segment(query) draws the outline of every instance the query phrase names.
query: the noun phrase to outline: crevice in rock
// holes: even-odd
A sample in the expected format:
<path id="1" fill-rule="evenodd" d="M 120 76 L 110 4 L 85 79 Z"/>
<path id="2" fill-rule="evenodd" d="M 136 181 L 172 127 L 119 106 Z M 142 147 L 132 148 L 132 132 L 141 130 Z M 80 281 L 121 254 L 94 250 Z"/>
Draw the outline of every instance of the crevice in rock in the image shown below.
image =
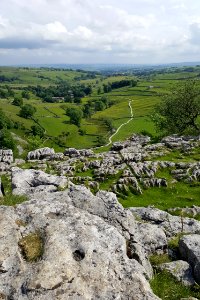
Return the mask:
<path id="1" fill-rule="evenodd" d="M 133 245 L 133 241 L 128 240 L 126 243 L 126 253 L 129 259 L 135 259 L 137 261 L 141 264 L 141 261 L 139 255 L 133 250 L 135 250 Z"/>

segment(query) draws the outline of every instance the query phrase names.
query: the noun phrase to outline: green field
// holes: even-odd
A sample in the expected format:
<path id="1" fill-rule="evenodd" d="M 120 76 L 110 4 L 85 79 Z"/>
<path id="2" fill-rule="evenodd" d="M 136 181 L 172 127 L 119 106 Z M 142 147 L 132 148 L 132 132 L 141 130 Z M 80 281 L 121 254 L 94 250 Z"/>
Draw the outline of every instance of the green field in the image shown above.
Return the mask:
<path id="1" fill-rule="evenodd" d="M 88 148 L 97 146 L 98 136 L 103 136 L 107 141 L 111 134 L 104 124 L 103 119 L 108 118 L 112 120 L 113 126 L 116 130 L 122 124 L 126 122 L 130 119 L 130 108 L 128 104 L 131 99 L 134 117 L 128 124 L 122 127 L 118 133 L 114 136 L 112 141 L 123 140 L 129 137 L 134 133 L 146 132 L 154 136 L 158 135 L 150 118 L 155 105 L 160 101 L 162 95 L 168 93 L 170 88 L 181 80 L 187 78 L 199 78 L 200 67 L 194 68 L 193 72 L 181 71 L 183 72 L 169 72 L 169 70 L 161 74 L 157 73 L 150 76 L 146 76 L 136 77 L 134 74 L 113 76 L 106 77 L 97 73 L 92 79 L 91 74 L 84 71 L 78 71 L 41 68 L 22 68 L 0 67 L 0 76 L 4 76 L 11 81 L 0 82 L 0 89 L 5 90 L 7 85 L 14 91 L 15 95 L 20 95 L 23 89 L 29 86 L 35 86 L 39 85 L 45 87 L 52 86 L 56 87 L 59 82 L 65 83 L 70 83 L 74 85 L 79 85 L 83 84 L 92 86 L 92 95 L 81 98 L 81 104 L 77 105 L 81 108 L 90 101 L 98 101 L 102 96 L 106 96 L 108 100 L 112 102 L 112 106 L 101 111 L 97 111 L 88 119 L 82 119 L 81 125 L 81 129 L 84 130 L 84 135 L 81 135 L 77 126 L 71 124 L 62 107 L 63 103 L 45 103 L 31 92 L 29 100 L 24 99 L 24 104 L 30 104 L 36 107 L 37 111 L 34 117 L 34 120 L 22 118 L 18 115 L 20 108 L 11 104 L 14 98 L 10 97 L 8 99 L 0 98 L 0 107 L 12 121 L 18 122 L 24 125 L 25 130 L 15 129 L 15 133 L 26 140 L 35 119 L 40 126 L 44 128 L 47 137 L 44 146 L 54 146 L 58 150 L 62 150 L 66 147 Z M 128 86 L 116 89 L 104 94 L 103 91 L 103 85 L 126 79 L 131 79 L 139 81 L 135 87 Z M 61 146 L 57 144 L 55 138 L 66 134 L 65 145 Z M 76 107 L 77 104 L 65 103 L 65 107 Z M 96 93 L 101 87 L 101 94 Z"/>

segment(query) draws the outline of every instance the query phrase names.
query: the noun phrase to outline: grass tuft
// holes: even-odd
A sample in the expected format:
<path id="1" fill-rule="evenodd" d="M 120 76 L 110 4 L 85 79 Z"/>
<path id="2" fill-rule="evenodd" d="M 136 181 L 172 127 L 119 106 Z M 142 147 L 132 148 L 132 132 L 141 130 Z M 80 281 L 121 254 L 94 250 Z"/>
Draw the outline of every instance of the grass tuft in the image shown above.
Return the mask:
<path id="1" fill-rule="evenodd" d="M 163 263 L 167 263 L 172 261 L 171 260 L 168 255 L 167 253 L 163 254 L 154 254 L 149 257 L 149 260 L 153 267 L 154 267 Z"/>
<path id="2" fill-rule="evenodd" d="M 177 300 L 182 298 L 193 297 L 200 299 L 200 287 L 196 285 L 197 286 L 191 287 L 187 287 L 182 284 L 176 280 L 173 276 L 166 271 L 157 271 L 155 274 L 154 278 L 151 280 L 150 284 L 153 291 L 156 295 L 162 299 Z"/>
<path id="3" fill-rule="evenodd" d="M 36 261 L 42 256 L 43 252 L 43 240 L 40 233 L 37 231 L 38 232 L 31 233 L 21 239 L 18 243 L 22 251 L 22 253 L 25 259 L 29 262 L 34 262 Z"/>

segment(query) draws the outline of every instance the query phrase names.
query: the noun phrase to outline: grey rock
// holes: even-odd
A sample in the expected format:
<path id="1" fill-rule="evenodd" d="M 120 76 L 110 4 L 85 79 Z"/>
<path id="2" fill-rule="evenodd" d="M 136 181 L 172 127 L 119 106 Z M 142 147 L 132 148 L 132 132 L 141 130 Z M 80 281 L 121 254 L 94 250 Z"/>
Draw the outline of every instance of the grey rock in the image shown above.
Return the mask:
<path id="1" fill-rule="evenodd" d="M 46 147 L 45 148 L 35 149 L 37 150 L 31 151 L 29 152 L 27 156 L 27 160 L 39 160 L 50 157 L 55 154 L 55 153 L 54 149 Z"/>
<path id="2" fill-rule="evenodd" d="M 159 269 L 168 271 L 171 275 L 172 275 L 180 282 L 187 286 L 190 286 L 195 284 L 195 280 L 194 280 L 191 267 L 186 261 L 178 260 L 179 261 L 175 261 L 167 263 L 166 263 L 159 265 Z"/>
<path id="3" fill-rule="evenodd" d="M 200 235 L 198 234 L 194 234 L 192 235 L 186 235 L 181 238 L 179 244 L 179 250 L 183 259 L 184 259 L 192 266 L 195 280 L 199 285 L 200 281 Z"/>
<path id="4" fill-rule="evenodd" d="M 51 175 L 39 170 L 27 169 L 21 169 L 13 166 L 12 171 L 12 184 L 13 194 L 18 195 L 26 195 L 41 191 L 54 191 L 58 189 L 56 188 L 64 188 L 66 187 L 68 183 L 68 179 L 66 177 L 60 176 Z"/>
<path id="5" fill-rule="evenodd" d="M 158 254 L 162 254 L 166 251 L 168 242 L 164 231 L 162 229 L 155 225 L 146 223 L 139 223 L 138 226 L 138 230 L 140 233 L 142 237 L 142 240 L 143 246 L 145 250 L 148 255 L 157 253 Z"/>
<path id="6" fill-rule="evenodd" d="M 159 298 L 153 294 L 147 281 L 144 276 L 145 269 L 134 257 L 128 258 L 125 232 L 135 231 L 133 216 L 129 211 L 125 211 L 117 201 L 115 195 L 111 193 L 99 192 L 97 196 L 93 196 L 85 187 L 73 187 L 69 191 L 44 194 L 40 194 L 40 198 L 34 194 L 32 200 L 19 205 L 15 208 L 2 206 L 0 210 L 0 222 L 1 232 L 0 255 L 1 268 L 0 277 L 0 292 L 13 300 L 23 299 L 52 300 L 79 299 L 83 300 L 102 299 L 117 299 L 158 300 Z M 44 252 L 40 260 L 33 263 L 26 262 L 18 245 L 21 237 L 35 231 L 40 232 L 44 239 Z M 140 257 L 141 262 L 146 257 Z M 20 225 L 23 221 L 25 225 Z"/>
<path id="7" fill-rule="evenodd" d="M 179 215 L 180 213 L 181 212 L 183 216 L 189 215 L 193 217 L 197 216 L 195 215 L 200 215 L 200 207 L 198 206 L 193 205 L 192 207 L 188 207 L 182 208 L 179 207 L 173 208 L 168 209 L 169 214 L 171 212 L 177 212 Z"/>
<path id="8" fill-rule="evenodd" d="M 170 214 L 166 212 L 153 207 L 150 207 L 134 208 L 133 207 L 129 209 L 143 220 L 156 225 L 160 228 L 164 230 L 165 233 L 168 238 L 172 237 L 177 234 L 181 232 L 188 233 L 195 233 L 199 234 L 200 232 L 200 222 L 194 219 L 190 218 L 184 218 L 177 216 L 173 216 Z"/>
<path id="9" fill-rule="evenodd" d="M 78 150 L 75 148 L 68 148 L 70 149 L 66 149 L 64 152 L 64 155 L 74 158 L 72 157 L 78 157 L 82 156 L 85 157 L 89 157 L 94 156 L 94 152 L 90 149 L 84 149 Z"/>
<path id="10" fill-rule="evenodd" d="M 140 181 L 143 185 L 145 188 L 156 187 L 167 187 L 168 185 L 167 180 L 164 178 L 141 178 Z"/>
<path id="11" fill-rule="evenodd" d="M 54 160 L 52 161 L 58 160 L 59 161 L 60 160 L 64 160 L 64 154 L 62 153 L 55 153 L 51 155 L 47 158 L 50 160 Z"/>
<path id="12" fill-rule="evenodd" d="M 15 159 L 15 162 L 11 165 L 13 166 L 17 166 L 25 164 L 25 160 L 23 159 Z"/>
<path id="13" fill-rule="evenodd" d="M 13 158 L 13 154 L 12 150 L 8 149 L 10 150 L 6 150 L 0 149 L 0 162 L 1 162 L 5 163 L 10 164 L 12 163 L 14 159 Z"/>

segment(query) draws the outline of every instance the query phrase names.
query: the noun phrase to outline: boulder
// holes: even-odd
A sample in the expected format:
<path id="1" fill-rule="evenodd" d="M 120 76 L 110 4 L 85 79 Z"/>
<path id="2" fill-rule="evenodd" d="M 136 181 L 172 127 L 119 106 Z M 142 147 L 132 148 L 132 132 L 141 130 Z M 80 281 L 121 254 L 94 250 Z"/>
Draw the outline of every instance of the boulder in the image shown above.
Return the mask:
<path id="1" fill-rule="evenodd" d="M 195 280 L 194 280 L 191 266 L 185 261 L 181 260 L 177 260 L 179 261 L 175 261 L 167 263 L 162 263 L 164 264 L 159 265 L 159 269 L 168 271 L 174 277 L 180 282 L 187 286 L 190 286 L 195 284 Z"/>
<path id="2" fill-rule="evenodd" d="M 35 149 L 37 150 L 31 151 L 29 152 L 27 156 L 27 160 L 40 160 L 42 159 L 52 157 L 50 156 L 55 155 L 55 152 L 53 148 L 45 147 L 46 148 Z"/>
<path id="3" fill-rule="evenodd" d="M 86 157 L 90 157 L 94 155 L 94 152 L 90 149 L 84 149 L 78 150 L 75 148 L 69 148 L 64 151 L 64 155 L 71 157 L 79 157 L 81 156 Z"/>
<path id="4" fill-rule="evenodd" d="M 147 254 L 150 255 L 156 253 L 161 254 L 165 252 L 167 248 L 167 239 L 164 231 L 160 228 L 158 226 L 146 223 L 138 223 L 138 230 L 140 233 L 142 237 L 142 240 L 143 246 Z"/>
<path id="5" fill-rule="evenodd" d="M 159 298 L 154 295 L 144 275 L 145 271 L 143 266 L 138 261 L 137 254 L 129 258 L 127 251 L 126 235 L 130 234 L 129 228 L 134 235 L 136 229 L 134 218 L 129 211 L 125 211 L 117 201 L 113 193 L 99 192 L 97 196 L 92 195 L 86 188 L 80 187 L 73 187 L 68 191 L 44 194 L 40 193 L 40 198 L 34 194 L 31 200 L 19 205 L 14 208 L 2 206 L 0 210 L 1 241 L 0 246 L 0 292 L 5 298 L 15 300 L 22 299 L 53 300 L 78 299 L 82 300 L 103 299 L 117 299 L 158 300 Z M 26 239 L 26 247 L 35 248 L 33 242 L 29 245 L 29 235 L 40 234 L 43 245 L 43 250 L 33 262 L 28 261 L 22 250 L 22 239 Z M 146 257 L 140 257 L 141 262 Z"/>
<path id="6" fill-rule="evenodd" d="M 29 195 L 36 192 L 46 191 L 55 191 L 59 188 L 64 188 L 66 187 L 68 183 L 68 179 L 67 178 L 63 176 L 59 176 L 51 175 L 39 170 L 29 169 L 21 169 L 13 166 L 12 171 L 12 175 L 11 179 L 12 183 L 13 194 L 18 195 Z"/>
<path id="7" fill-rule="evenodd" d="M 186 235 L 181 238 L 179 244 L 179 250 L 183 259 L 185 259 L 191 265 L 193 269 L 194 277 L 197 283 L 200 284 L 200 234 L 194 234 L 192 235 Z"/>
<path id="8" fill-rule="evenodd" d="M 5 163 L 10 164 L 12 163 L 14 159 L 13 158 L 13 151 L 9 149 L 10 150 L 6 150 L 0 149 L 0 162 L 1 162 Z"/>
<path id="9" fill-rule="evenodd" d="M 167 237 L 170 238 L 182 232 L 187 233 L 199 233 L 200 231 L 200 222 L 194 219 L 190 218 L 185 218 L 177 216 L 173 216 L 170 214 L 166 212 L 153 207 L 131 207 L 130 209 L 132 212 L 143 220 L 156 225 L 160 228 L 163 229 L 166 234 Z"/>

